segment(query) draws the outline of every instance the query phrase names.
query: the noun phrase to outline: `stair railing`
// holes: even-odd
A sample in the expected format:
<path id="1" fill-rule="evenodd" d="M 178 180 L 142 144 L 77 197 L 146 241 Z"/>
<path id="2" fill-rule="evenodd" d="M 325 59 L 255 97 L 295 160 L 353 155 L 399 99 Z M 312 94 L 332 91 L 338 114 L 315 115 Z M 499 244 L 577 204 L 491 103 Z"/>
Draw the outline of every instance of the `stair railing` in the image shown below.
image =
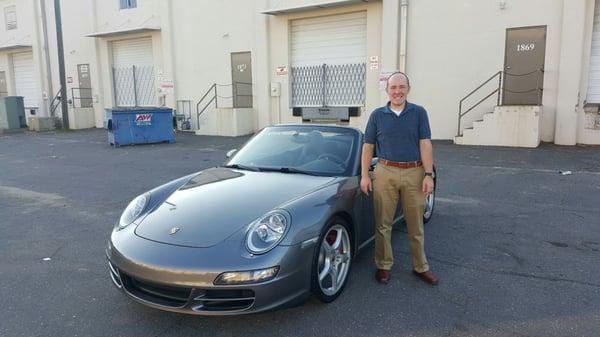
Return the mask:
<path id="1" fill-rule="evenodd" d="M 505 81 L 507 76 L 519 77 L 531 75 L 538 72 L 544 73 L 544 69 L 537 69 L 528 73 L 518 74 L 514 74 L 503 71 L 499 71 L 493 75 L 475 89 L 460 100 L 459 105 L 457 136 L 461 136 L 460 129 L 462 117 L 464 116 L 486 100 L 495 94 L 497 95 L 497 105 L 500 106 L 504 99 L 505 92 L 520 94 L 529 93 L 535 91 L 537 92 L 537 105 L 541 105 L 542 101 L 543 88 L 538 87 L 527 90 L 519 91 L 515 91 L 505 88 Z M 498 85 L 492 92 L 463 112 L 463 105 L 464 101 L 496 77 L 498 78 Z"/>
<path id="2" fill-rule="evenodd" d="M 196 106 L 197 116 L 197 129 L 200 129 L 200 117 L 213 101 L 215 102 L 215 108 L 219 107 L 218 106 L 217 96 L 217 84 L 215 83 L 214 82 L 211 86 L 202 97 L 198 102 Z M 200 105 L 208 98 L 208 102 L 206 103 L 202 109 L 200 109 Z M 212 93 L 211 97 L 209 95 Z"/>
<path id="3" fill-rule="evenodd" d="M 53 98 L 50 105 L 51 116 L 54 116 L 54 114 L 56 110 L 61 104 L 61 96 L 60 98 L 61 89 L 59 89 L 59 90 Z"/>
<path id="4" fill-rule="evenodd" d="M 490 77 L 484 82 L 460 100 L 459 104 L 458 123 L 457 132 L 457 136 L 461 136 L 460 129 L 462 117 L 467 114 L 487 99 L 497 93 L 497 105 L 500 105 L 501 92 L 503 71 L 498 71 Z M 463 112 L 463 102 L 484 86 L 488 83 L 498 77 L 498 86 L 490 93 L 482 99 Z"/>

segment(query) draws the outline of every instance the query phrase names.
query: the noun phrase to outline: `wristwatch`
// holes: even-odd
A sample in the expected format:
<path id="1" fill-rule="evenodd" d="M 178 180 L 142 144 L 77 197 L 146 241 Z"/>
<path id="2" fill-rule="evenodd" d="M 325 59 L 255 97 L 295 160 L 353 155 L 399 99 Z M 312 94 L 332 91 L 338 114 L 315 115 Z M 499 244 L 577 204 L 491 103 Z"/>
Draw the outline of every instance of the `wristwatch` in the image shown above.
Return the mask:
<path id="1" fill-rule="evenodd" d="M 426 172 L 425 171 L 424 176 L 428 176 L 433 177 L 433 173 L 431 172 Z"/>

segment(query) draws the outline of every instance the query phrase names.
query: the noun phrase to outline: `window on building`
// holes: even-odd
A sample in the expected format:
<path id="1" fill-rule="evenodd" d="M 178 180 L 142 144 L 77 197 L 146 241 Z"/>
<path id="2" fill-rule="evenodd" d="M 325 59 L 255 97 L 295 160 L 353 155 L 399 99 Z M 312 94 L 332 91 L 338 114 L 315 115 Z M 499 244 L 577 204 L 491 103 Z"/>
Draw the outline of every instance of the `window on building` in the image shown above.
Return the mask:
<path id="1" fill-rule="evenodd" d="M 120 4 L 120 9 L 124 9 L 135 8 L 137 7 L 137 0 L 119 0 Z"/>
<path id="2" fill-rule="evenodd" d="M 6 27 L 7 30 L 12 30 L 17 28 L 16 8 L 13 4 L 13 6 L 9 6 L 4 8 Z"/>

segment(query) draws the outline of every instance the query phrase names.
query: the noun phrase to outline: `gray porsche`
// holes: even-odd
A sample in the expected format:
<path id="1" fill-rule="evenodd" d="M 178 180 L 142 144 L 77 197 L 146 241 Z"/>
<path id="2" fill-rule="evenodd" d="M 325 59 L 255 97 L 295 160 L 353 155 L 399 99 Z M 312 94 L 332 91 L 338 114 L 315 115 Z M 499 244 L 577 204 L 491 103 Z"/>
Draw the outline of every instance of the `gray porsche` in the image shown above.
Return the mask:
<path id="1" fill-rule="evenodd" d="M 112 231 L 106 252 L 112 283 L 129 297 L 148 306 L 169 311 L 202 315 L 229 315 L 259 312 L 303 303 L 312 293 L 323 302 L 331 302 L 341 294 L 349 279 L 353 258 L 374 239 L 373 199 L 360 192 L 360 159 L 363 137 L 361 130 L 343 126 L 303 124 L 267 127 L 253 137 L 238 151 L 230 150 L 226 164 L 183 177 L 153 189 L 135 198 L 126 208 Z M 427 198 L 424 220 L 428 222 L 432 215 L 435 199 L 434 193 Z M 396 222 L 402 221 L 402 209 L 398 207 Z"/>

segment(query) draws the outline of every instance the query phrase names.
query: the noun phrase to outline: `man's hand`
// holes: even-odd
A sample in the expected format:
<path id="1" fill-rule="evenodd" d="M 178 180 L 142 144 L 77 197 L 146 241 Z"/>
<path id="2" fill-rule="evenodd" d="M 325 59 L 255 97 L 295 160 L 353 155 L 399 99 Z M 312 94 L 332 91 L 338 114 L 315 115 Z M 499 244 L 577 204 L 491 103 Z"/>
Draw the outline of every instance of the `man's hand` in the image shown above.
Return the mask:
<path id="1" fill-rule="evenodd" d="M 370 191 L 372 191 L 372 183 L 371 178 L 367 175 L 368 176 L 363 176 L 361 179 L 360 186 L 363 193 L 368 196 Z"/>
<path id="2" fill-rule="evenodd" d="M 422 192 L 427 196 L 428 196 L 433 192 L 434 188 L 434 182 L 432 177 L 430 176 L 425 176 L 423 180 L 422 187 Z M 361 182 L 361 189 L 362 187 L 362 180 Z"/>

